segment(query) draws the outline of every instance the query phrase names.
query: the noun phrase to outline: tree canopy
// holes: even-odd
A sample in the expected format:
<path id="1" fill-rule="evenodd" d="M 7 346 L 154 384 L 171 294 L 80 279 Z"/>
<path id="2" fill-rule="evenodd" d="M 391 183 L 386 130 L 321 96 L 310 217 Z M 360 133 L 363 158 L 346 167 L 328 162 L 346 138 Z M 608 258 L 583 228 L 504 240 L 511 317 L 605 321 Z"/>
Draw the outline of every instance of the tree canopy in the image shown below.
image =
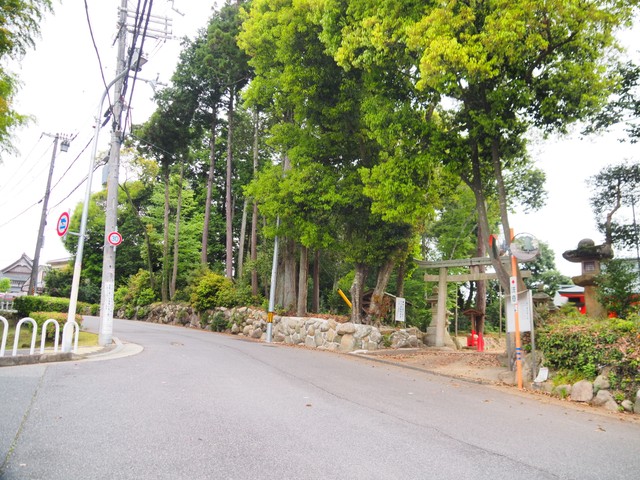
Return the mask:
<path id="1" fill-rule="evenodd" d="M 537 169 L 528 153 L 527 134 L 533 129 L 564 133 L 571 123 L 599 113 L 626 77 L 615 73 L 615 31 L 629 24 L 637 1 L 517 0 L 434 2 L 380 0 L 254 0 L 250 2 L 226 2 L 192 42 L 187 40 L 171 85 L 158 95 L 158 111 L 134 132 L 138 156 L 158 165 L 156 178 L 142 185 L 132 182 L 123 189 L 132 216 L 129 234 L 141 241 L 127 267 L 140 284 L 162 270 L 163 300 L 170 277 L 177 287 L 170 297 L 187 298 L 192 281 L 206 269 L 221 271 L 240 284 L 248 215 L 253 216 L 251 269 L 259 275 L 262 292 L 269 288 L 268 268 L 275 234 L 281 241 L 276 298 L 281 307 L 305 313 L 307 290 L 315 292 L 314 308 L 319 308 L 321 288 L 325 305 L 331 305 L 336 286 L 350 281 L 354 321 L 374 321 L 381 311 L 376 304 L 387 288 L 401 294 L 405 275 L 412 271 L 411 257 L 421 255 L 434 259 L 487 255 L 489 237 L 501 227 L 508 235 L 510 211 L 540 208 L 544 200 L 544 173 Z M 560 281 L 547 256 L 536 266 L 536 282 L 550 287 Z M 498 259 L 492 259 L 502 285 L 507 286 L 509 273 Z M 195 234 L 200 233 L 200 268 L 194 269 Z M 374 287 L 369 306 L 362 302 L 365 289 Z M 169 272 L 169 253 L 174 252 L 173 273 Z M 256 204 L 251 215 L 247 208 L 250 200 Z M 313 267 L 314 275 L 310 283 L 306 272 Z M 149 275 L 137 272 L 140 267 L 149 269 Z M 388 285 L 395 271 L 396 286 Z"/>

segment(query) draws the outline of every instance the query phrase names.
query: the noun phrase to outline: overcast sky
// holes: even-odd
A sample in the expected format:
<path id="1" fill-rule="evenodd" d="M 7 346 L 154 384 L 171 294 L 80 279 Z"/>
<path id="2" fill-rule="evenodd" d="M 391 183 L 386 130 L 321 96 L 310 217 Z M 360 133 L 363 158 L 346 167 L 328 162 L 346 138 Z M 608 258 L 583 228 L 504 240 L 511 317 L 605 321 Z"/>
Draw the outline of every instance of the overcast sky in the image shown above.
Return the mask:
<path id="1" fill-rule="evenodd" d="M 33 258 L 42 206 L 36 203 L 44 194 L 54 138 L 44 135 L 67 134 L 76 136 L 68 153 L 57 152 L 44 246 L 40 263 L 68 256 L 54 229 L 61 212 L 71 211 L 84 199 L 85 185 L 71 193 L 88 171 L 90 145 L 99 100 L 104 88 L 97 56 L 89 32 L 83 0 L 65 0 L 62 5 L 54 2 L 55 14 L 46 18 L 42 26 L 42 35 L 34 51 L 30 51 L 15 69 L 23 84 L 15 106 L 18 111 L 32 115 L 36 120 L 18 135 L 16 144 L 20 153 L 14 157 L 3 156 L 4 165 L 0 165 L 0 268 L 7 266 L 24 253 Z M 515 214 L 510 220 L 516 233 L 529 233 L 550 244 L 556 255 L 556 265 L 566 275 L 579 275 L 579 267 L 562 259 L 562 252 L 576 247 L 579 240 L 588 236 L 599 243 L 603 240 L 596 230 L 588 199 L 590 194 L 584 181 L 606 165 L 628 159 L 638 160 L 640 147 L 618 142 L 616 134 L 582 139 L 577 135 L 533 141 L 531 156 L 547 175 L 548 204 L 542 211 L 527 215 Z M 172 2 L 155 0 L 154 15 L 171 18 L 175 39 L 164 42 L 146 41 L 145 52 L 150 57 L 139 76 L 167 82 L 173 71 L 180 50 L 179 39 L 184 36 L 194 37 L 198 29 L 206 26 L 215 0 L 176 0 Z M 88 0 L 89 13 L 106 81 L 110 82 L 115 75 L 115 40 L 118 0 Z M 152 89 L 145 82 L 137 82 L 132 106 L 132 123 L 142 123 L 153 112 Z M 109 131 L 107 127 L 101 131 L 100 150 L 106 150 Z M 102 173 L 98 170 L 94 176 L 93 191 L 98 190 Z M 632 45 L 632 38 L 639 38 L 629 33 L 623 37 L 626 44 Z M 185 16 L 172 10 L 171 4 Z M 133 8 L 137 2 L 129 2 Z"/>

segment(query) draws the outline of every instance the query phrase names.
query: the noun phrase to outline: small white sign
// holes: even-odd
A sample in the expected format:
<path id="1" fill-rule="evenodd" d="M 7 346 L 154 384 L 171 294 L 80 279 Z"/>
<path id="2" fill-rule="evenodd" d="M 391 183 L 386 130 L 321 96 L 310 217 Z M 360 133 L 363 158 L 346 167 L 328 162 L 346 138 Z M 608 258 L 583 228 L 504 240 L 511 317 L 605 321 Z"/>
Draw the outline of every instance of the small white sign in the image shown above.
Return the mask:
<path id="1" fill-rule="evenodd" d="M 516 303 L 517 301 L 517 278 L 511 275 L 510 280 L 510 298 L 512 303 Z"/>
<path id="2" fill-rule="evenodd" d="M 400 322 L 405 322 L 405 309 L 406 303 L 405 298 L 400 297 L 396 297 L 395 308 L 395 321 Z"/>
<path id="3" fill-rule="evenodd" d="M 527 332 L 532 330 L 533 307 L 532 294 L 530 290 L 526 290 L 518 295 L 518 300 L 517 304 L 518 308 L 519 328 L 520 332 Z M 507 332 L 515 332 L 515 319 L 514 304 L 510 298 L 506 298 L 506 305 L 507 327 Z"/>

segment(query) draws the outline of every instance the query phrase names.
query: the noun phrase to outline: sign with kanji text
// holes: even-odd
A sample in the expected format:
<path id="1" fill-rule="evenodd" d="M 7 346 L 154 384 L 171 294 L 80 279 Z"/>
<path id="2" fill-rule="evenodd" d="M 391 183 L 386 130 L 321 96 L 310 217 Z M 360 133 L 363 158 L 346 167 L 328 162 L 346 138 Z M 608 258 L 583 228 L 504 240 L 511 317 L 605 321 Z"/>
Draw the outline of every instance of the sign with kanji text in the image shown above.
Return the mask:
<path id="1" fill-rule="evenodd" d="M 395 321 L 400 322 L 405 322 L 405 309 L 406 303 L 405 298 L 400 297 L 396 297 L 395 312 Z"/>

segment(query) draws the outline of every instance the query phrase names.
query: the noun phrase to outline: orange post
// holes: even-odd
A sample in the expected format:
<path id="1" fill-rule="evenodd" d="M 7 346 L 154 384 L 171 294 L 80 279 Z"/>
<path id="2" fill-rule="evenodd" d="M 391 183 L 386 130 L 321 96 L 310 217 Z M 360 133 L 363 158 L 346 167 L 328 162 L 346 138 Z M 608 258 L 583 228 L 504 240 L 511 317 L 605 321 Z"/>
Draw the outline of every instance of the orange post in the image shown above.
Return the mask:
<path id="1" fill-rule="evenodd" d="M 511 252 L 511 261 L 512 273 L 510 281 L 511 285 L 510 286 L 511 299 L 514 310 L 515 334 L 516 365 L 517 373 L 517 381 L 518 387 L 521 391 L 523 389 L 522 368 L 522 352 L 519 317 L 517 282 L 517 261 L 515 256 Z M 513 241 L 513 230 L 511 229 L 510 233 L 511 241 Z"/>

